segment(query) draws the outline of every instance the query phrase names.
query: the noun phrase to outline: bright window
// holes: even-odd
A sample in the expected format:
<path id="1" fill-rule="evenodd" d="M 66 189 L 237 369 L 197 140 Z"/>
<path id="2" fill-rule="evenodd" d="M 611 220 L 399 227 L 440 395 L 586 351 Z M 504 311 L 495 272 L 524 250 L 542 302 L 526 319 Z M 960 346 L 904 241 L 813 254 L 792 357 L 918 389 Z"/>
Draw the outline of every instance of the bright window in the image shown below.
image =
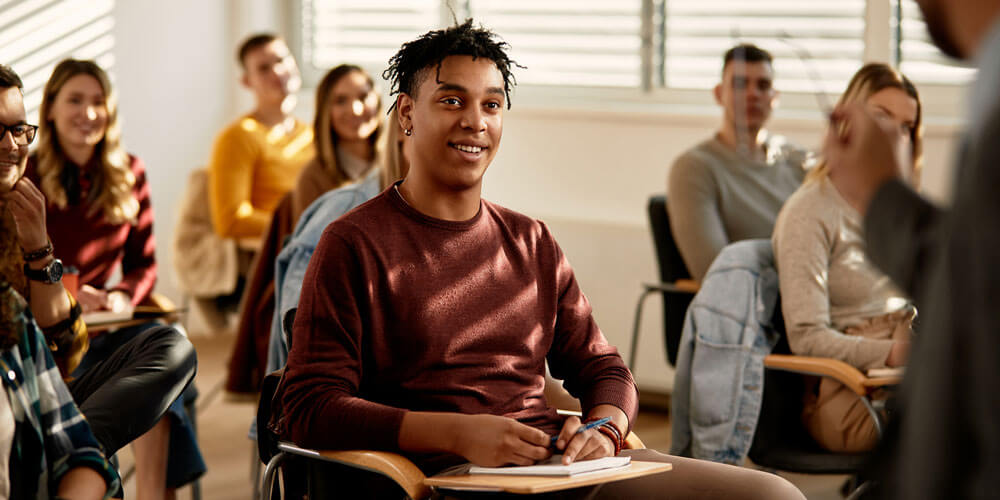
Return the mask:
<path id="1" fill-rule="evenodd" d="M 36 114 L 42 98 L 42 90 L 55 65 L 64 58 L 91 59 L 113 76 L 114 55 L 113 16 L 114 0 L 5 1 L 0 0 L 0 9 L 3 13 L 0 23 L 0 62 L 9 66 L 20 76 L 24 84 L 25 104 L 29 121 L 37 123 Z"/>

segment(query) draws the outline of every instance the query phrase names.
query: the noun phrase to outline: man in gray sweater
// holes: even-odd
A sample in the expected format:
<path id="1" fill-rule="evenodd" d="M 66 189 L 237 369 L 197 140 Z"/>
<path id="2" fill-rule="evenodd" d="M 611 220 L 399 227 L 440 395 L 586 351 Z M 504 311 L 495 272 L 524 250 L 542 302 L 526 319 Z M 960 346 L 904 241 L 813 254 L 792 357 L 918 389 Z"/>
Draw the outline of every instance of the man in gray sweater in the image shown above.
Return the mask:
<path id="1" fill-rule="evenodd" d="M 1000 319 L 995 302 L 1000 295 L 1000 167 L 1000 13 L 1000 0 L 918 0 L 932 38 L 946 54 L 977 62 L 980 70 L 968 101 L 967 129 L 961 137 L 951 209 L 945 211 L 927 202 L 899 180 L 898 159 L 891 145 L 898 130 L 886 130 L 860 107 L 841 107 L 833 114 L 839 133 L 828 135 L 824 151 L 832 173 L 850 181 L 847 195 L 857 200 L 863 209 L 867 250 L 871 259 L 915 299 L 921 314 L 900 399 L 899 418 L 891 423 L 878 463 L 884 464 L 883 476 L 889 479 L 882 496 L 907 499 L 966 498 L 995 498 L 1000 488 L 1000 396 Z"/>
<path id="2" fill-rule="evenodd" d="M 746 239 L 770 237 L 776 216 L 784 202 L 800 185 L 804 176 L 805 151 L 788 143 L 783 137 L 768 134 L 764 128 L 778 95 L 773 86 L 772 56 L 766 51 L 750 44 L 741 44 L 725 52 L 722 80 L 714 89 L 715 100 L 723 109 L 723 123 L 714 136 L 682 154 L 674 163 L 668 175 L 667 204 L 673 235 L 692 278 L 701 281 L 715 257 L 728 243 Z"/>

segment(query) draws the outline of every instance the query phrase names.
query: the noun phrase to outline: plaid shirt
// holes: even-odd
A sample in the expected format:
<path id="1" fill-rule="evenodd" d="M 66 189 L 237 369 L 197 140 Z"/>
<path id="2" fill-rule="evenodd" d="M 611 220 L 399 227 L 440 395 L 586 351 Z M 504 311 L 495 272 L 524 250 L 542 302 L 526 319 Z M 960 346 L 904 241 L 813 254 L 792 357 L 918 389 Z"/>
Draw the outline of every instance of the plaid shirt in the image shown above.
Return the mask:
<path id="1" fill-rule="evenodd" d="M 108 486 L 106 497 L 121 496 L 120 481 L 117 473 L 110 465 L 85 419 L 74 402 L 47 347 L 42 333 L 20 295 L 10 287 L 0 292 L 3 310 L 14 313 L 15 325 L 20 325 L 20 339 L 18 343 L 3 350 L 0 354 L 0 377 L 8 396 L 16 425 L 10 460 L 11 498 L 48 498 L 56 493 L 60 480 L 70 470 L 77 467 L 88 467 L 100 473 Z"/>

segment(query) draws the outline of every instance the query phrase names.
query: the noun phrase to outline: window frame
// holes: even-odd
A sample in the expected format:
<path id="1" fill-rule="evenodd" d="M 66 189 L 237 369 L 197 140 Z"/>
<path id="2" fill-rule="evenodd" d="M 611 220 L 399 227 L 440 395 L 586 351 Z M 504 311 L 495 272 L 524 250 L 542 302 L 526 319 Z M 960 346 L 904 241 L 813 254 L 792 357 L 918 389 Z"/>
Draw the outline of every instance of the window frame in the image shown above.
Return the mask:
<path id="1" fill-rule="evenodd" d="M 642 0 L 640 38 L 641 85 L 635 87 L 553 86 L 534 84 L 520 84 L 514 89 L 512 100 L 515 108 L 541 111 L 580 112 L 630 112 L 685 116 L 718 115 L 718 110 L 710 89 L 688 89 L 659 86 L 656 82 L 658 64 L 654 32 L 654 18 L 658 0 Z M 866 0 L 863 62 L 880 61 L 898 66 L 897 32 L 892 23 L 898 0 Z M 968 85 L 918 84 L 926 124 L 949 128 L 961 125 L 966 110 L 965 97 Z M 309 62 L 302 16 L 304 0 L 291 0 L 288 4 L 291 10 L 289 43 L 300 64 L 305 90 L 313 90 L 326 71 L 312 66 Z M 779 87 L 779 107 L 776 113 L 786 119 L 812 121 L 825 120 L 813 93 L 796 91 L 782 92 Z M 458 12 L 467 9 L 468 0 L 440 0 L 440 22 L 436 29 L 451 23 L 451 8 Z M 382 94 L 389 95 L 388 83 L 380 78 L 385 67 L 364 67 L 374 76 Z M 827 100 L 833 104 L 840 95 L 835 93 L 827 93 Z"/>

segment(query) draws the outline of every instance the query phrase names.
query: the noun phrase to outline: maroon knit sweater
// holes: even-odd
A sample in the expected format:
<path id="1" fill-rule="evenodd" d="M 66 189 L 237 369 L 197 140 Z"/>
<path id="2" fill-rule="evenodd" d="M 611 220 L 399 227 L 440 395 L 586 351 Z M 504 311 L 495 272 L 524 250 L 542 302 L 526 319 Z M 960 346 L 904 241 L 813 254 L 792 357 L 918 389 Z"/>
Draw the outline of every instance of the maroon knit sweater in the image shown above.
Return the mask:
<path id="1" fill-rule="evenodd" d="M 563 421 L 543 398 L 545 360 L 556 378 L 565 379 L 565 387 L 582 402 L 584 412 L 601 403 L 619 407 L 632 422 L 637 410 L 637 391 L 632 377 L 615 348 L 609 345 L 591 316 L 591 306 L 578 286 L 568 262 L 543 223 L 483 200 L 478 214 L 468 221 L 454 222 L 430 218 L 408 206 L 393 186 L 327 227 L 312 258 L 304 280 L 285 376 L 279 389 L 283 409 L 277 427 L 284 437 L 305 446 L 323 449 L 372 449 L 398 451 L 398 435 L 405 410 L 505 415 L 554 435 Z M 410 457 L 431 474 L 443 457 Z"/>
<path id="2" fill-rule="evenodd" d="M 140 205 L 136 223 L 108 224 L 99 210 L 91 215 L 88 197 L 93 183 L 89 170 L 99 168 L 97 155 L 84 167 L 67 164 L 67 174 L 76 172 L 75 181 L 79 187 L 79 196 L 75 201 L 71 195 L 67 208 L 61 209 L 51 204 L 47 204 L 46 223 L 49 237 L 53 244 L 55 256 L 61 259 L 65 266 L 73 266 L 79 270 L 79 284 L 88 284 L 97 288 L 105 288 L 117 266 L 121 264 L 122 280 L 111 289 L 129 292 L 133 304 L 137 304 L 146 298 L 153 289 L 156 279 L 155 242 L 152 231 L 153 223 L 153 212 L 150 202 L 150 189 L 146 181 L 144 164 L 139 158 L 129 155 L 130 166 L 135 178 L 133 192 Z M 29 157 L 25 176 L 41 189 L 35 156 Z"/>

